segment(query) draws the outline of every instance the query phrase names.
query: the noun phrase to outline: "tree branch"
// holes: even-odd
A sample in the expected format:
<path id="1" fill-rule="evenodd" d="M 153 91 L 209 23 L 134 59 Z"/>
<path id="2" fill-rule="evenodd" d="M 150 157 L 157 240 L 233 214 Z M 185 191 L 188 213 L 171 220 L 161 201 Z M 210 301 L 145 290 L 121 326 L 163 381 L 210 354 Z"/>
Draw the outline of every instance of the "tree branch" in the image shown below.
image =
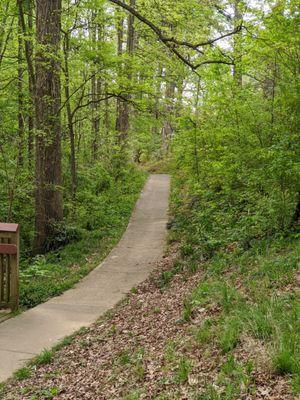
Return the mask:
<path id="1" fill-rule="evenodd" d="M 197 64 L 192 63 L 189 59 L 180 53 L 176 47 L 176 46 L 180 46 L 187 47 L 194 50 L 203 55 L 204 51 L 199 49 L 199 47 L 211 46 L 211 45 L 220 40 L 235 34 L 241 31 L 243 27 L 242 25 L 237 26 L 233 31 L 224 34 L 216 38 L 208 40 L 204 42 L 196 43 L 189 43 L 191 42 L 177 40 L 176 38 L 171 38 L 164 35 L 163 31 L 140 13 L 134 8 L 120 0 L 108 0 L 112 3 L 121 7 L 130 13 L 134 16 L 140 21 L 146 25 L 156 34 L 158 38 L 173 54 L 194 71 L 203 65 L 216 63 L 219 64 L 224 64 L 231 65 L 232 63 L 225 60 L 207 60 Z"/>

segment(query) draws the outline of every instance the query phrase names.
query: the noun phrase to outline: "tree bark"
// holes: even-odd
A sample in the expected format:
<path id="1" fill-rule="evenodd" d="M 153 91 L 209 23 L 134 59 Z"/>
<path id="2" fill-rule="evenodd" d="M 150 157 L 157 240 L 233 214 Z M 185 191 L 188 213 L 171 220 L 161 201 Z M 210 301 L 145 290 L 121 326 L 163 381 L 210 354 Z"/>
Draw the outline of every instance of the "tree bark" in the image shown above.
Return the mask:
<path id="1" fill-rule="evenodd" d="M 116 125 L 117 139 L 117 143 L 121 145 L 123 138 L 127 132 L 128 127 L 127 126 L 126 115 L 124 119 L 124 102 L 119 98 L 117 98 L 116 103 Z M 118 23 L 117 32 L 117 42 L 118 40 L 117 47 L 118 51 L 117 52 L 119 57 L 121 57 L 123 53 L 123 48 L 124 26 L 124 20 L 125 19 L 121 18 Z M 121 63 L 120 65 L 120 70 L 119 75 L 121 79 L 123 75 L 123 67 Z"/>
<path id="2" fill-rule="evenodd" d="M 33 161 L 34 143 L 34 137 L 35 121 L 34 116 L 35 110 L 34 112 L 35 89 L 35 74 L 33 62 L 32 60 L 33 56 L 33 45 L 32 40 L 28 40 L 28 54 L 27 61 L 29 73 L 28 74 L 29 96 L 29 102 L 28 125 L 28 160 L 30 167 Z M 32 0 L 28 0 L 28 29 L 31 34 L 33 27 L 33 7 Z"/>
<path id="3" fill-rule="evenodd" d="M 174 104 L 175 90 L 175 86 L 176 86 L 172 78 L 167 78 L 165 94 L 165 98 L 166 104 L 165 108 L 166 114 L 166 118 L 164 124 L 162 128 L 162 149 L 163 155 L 164 155 L 168 154 L 169 150 L 170 143 L 173 133 L 172 119 L 174 116 Z"/>
<path id="4" fill-rule="evenodd" d="M 94 65 L 94 74 L 91 81 L 91 94 L 92 102 L 90 106 L 91 107 L 92 131 L 92 144 L 91 148 L 92 152 L 92 158 L 94 161 L 98 159 L 99 145 L 100 118 L 100 106 L 99 101 L 101 89 L 101 81 L 97 75 L 95 71 L 96 71 L 96 65 Z M 93 45 L 93 49 L 96 50 L 97 48 L 97 43 L 99 39 L 99 27 L 96 21 L 97 14 L 94 11 L 92 17 L 93 26 L 91 28 L 90 34 Z"/>
<path id="5" fill-rule="evenodd" d="M 110 114 L 109 101 L 108 97 L 106 97 L 105 102 L 105 108 L 104 117 L 105 121 L 104 121 L 106 137 L 108 138 L 110 130 Z M 106 94 L 108 91 L 108 85 L 106 79 L 105 81 L 104 85 L 105 91 Z"/>
<path id="6" fill-rule="evenodd" d="M 118 143 L 121 149 L 125 148 L 128 136 L 129 125 L 129 115 L 130 109 L 128 100 L 130 100 L 130 93 L 125 93 L 124 100 L 117 99 L 117 113 L 116 128 L 118 135 Z M 121 76 L 126 74 L 127 78 L 128 85 L 131 83 L 133 74 L 132 69 L 132 64 L 130 58 L 133 55 L 135 44 L 134 16 L 129 13 L 128 21 L 126 51 L 130 59 L 125 63 L 125 68 L 121 68 Z M 122 50 L 123 42 L 124 31 L 123 26 L 124 21 L 121 21 L 118 31 L 118 55 L 121 56 L 123 52 Z M 135 6 L 135 0 L 130 0 L 130 6 L 133 7 Z"/>
<path id="7" fill-rule="evenodd" d="M 72 197 L 74 201 L 76 197 L 77 187 L 77 174 L 76 157 L 75 140 L 75 136 L 73 116 L 71 108 L 70 97 L 70 85 L 69 62 L 70 40 L 70 33 L 66 31 L 64 38 L 64 69 L 65 81 L 64 86 L 65 96 L 67 103 L 66 102 L 67 120 L 68 130 L 70 142 L 70 161 L 71 179 L 71 183 Z"/>
<path id="8" fill-rule="evenodd" d="M 42 252 L 46 250 L 47 239 L 52 237 L 55 233 L 55 224 L 63 219 L 62 179 L 61 168 L 61 130 L 60 109 L 61 105 L 60 62 L 58 56 L 60 49 L 61 9 L 61 0 L 37 0 L 36 5 L 36 39 L 37 43 L 36 66 L 36 94 L 35 99 L 36 121 L 36 203 L 35 207 L 36 219 L 36 236 L 34 246 L 35 253 Z"/>
<path id="9" fill-rule="evenodd" d="M 33 157 L 34 129 L 34 112 L 35 90 L 35 75 L 33 59 L 33 46 L 31 37 L 33 28 L 33 7 L 32 0 L 17 0 L 19 12 L 19 23 L 23 33 L 24 39 L 25 56 L 27 64 L 28 74 L 29 102 L 28 109 L 28 160 L 29 166 L 31 166 Z M 26 27 L 24 11 L 24 5 L 26 4 L 28 11 L 28 22 Z"/>
<path id="10" fill-rule="evenodd" d="M 21 19 L 19 14 L 18 27 L 18 132 L 19 136 L 18 153 L 18 163 L 20 166 L 23 165 L 24 158 L 23 157 L 23 151 L 25 135 L 24 111 L 24 100 L 23 77 L 24 73 L 23 62 L 23 49 L 22 28 Z"/>
<path id="11" fill-rule="evenodd" d="M 234 46 L 234 58 L 233 75 L 236 83 L 238 87 L 242 87 L 243 82 L 242 73 L 240 69 L 241 57 L 241 51 L 240 36 L 239 34 L 235 34 L 233 38 Z M 234 16 L 233 20 L 234 24 L 234 29 L 236 29 L 241 23 L 243 17 L 240 8 L 240 0 L 235 0 L 233 5 L 234 7 Z"/>

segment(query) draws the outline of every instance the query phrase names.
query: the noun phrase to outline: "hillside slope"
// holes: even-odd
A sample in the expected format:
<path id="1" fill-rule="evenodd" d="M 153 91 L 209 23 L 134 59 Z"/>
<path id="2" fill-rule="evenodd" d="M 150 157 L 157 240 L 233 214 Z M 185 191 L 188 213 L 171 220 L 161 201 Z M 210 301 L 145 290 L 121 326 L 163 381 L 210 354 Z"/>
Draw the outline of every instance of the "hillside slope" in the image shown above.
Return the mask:
<path id="1" fill-rule="evenodd" d="M 16 379 L 3 388 L 2 400 L 32 399 L 161 399 L 236 400 L 246 399 L 293 400 L 298 398 L 300 388 L 299 339 L 298 319 L 299 315 L 299 271 L 300 239 L 297 233 L 282 237 L 274 237 L 253 242 L 247 250 L 242 250 L 238 242 L 218 250 L 209 257 L 200 257 L 199 250 L 188 240 L 180 219 L 184 214 L 184 220 L 188 222 L 187 209 L 176 208 L 174 221 L 170 224 L 169 245 L 168 253 L 148 280 L 132 290 L 130 294 L 119 306 L 89 329 L 81 332 L 74 338 L 64 341 L 64 345 L 51 352 L 44 352 L 36 361 L 36 366 L 30 366 L 17 374 Z M 190 221 L 188 232 L 194 228 Z"/>

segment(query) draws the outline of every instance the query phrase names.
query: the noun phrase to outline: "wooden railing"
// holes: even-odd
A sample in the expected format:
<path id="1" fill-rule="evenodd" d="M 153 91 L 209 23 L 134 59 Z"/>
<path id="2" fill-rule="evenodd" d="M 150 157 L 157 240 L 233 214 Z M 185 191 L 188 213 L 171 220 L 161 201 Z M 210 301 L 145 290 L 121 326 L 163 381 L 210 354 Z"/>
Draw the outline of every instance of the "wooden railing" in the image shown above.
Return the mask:
<path id="1" fill-rule="evenodd" d="M 19 225 L 15 224 L 6 224 L 0 223 L 0 309 L 10 309 L 14 311 L 18 308 L 19 298 Z"/>

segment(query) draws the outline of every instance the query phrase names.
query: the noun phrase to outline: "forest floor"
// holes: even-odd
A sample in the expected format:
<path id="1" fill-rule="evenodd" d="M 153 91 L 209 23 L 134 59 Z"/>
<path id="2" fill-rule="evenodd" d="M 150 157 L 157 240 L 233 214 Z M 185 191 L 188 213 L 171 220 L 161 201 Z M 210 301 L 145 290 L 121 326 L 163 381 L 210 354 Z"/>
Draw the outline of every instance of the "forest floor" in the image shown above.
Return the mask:
<path id="1" fill-rule="evenodd" d="M 18 372 L 13 380 L 3 388 L 2 399 L 8 400 L 71 399 L 91 399 L 95 400 L 122 399 L 132 400 L 143 399 L 250 400 L 294 400 L 299 398 L 299 378 L 291 373 L 297 362 L 288 354 L 275 357 L 269 340 L 273 333 L 274 325 L 279 329 L 284 320 L 293 325 L 293 306 L 299 285 L 299 273 L 294 271 L 299 259 L 299 238 L 289 245 L 281 247 L 276 244 L 263 256 L 254 256 L 247 264 L 249 268 L 242 273 L 236 264 L 228 261 L 226 267 L 221 270 L 220 265 L 212 261 L 194 267 L 184 261 L 176 244 L 171 245 L 168 252 L 148 279 L 133 289 L 126 299 L 105 316 L 89 328 L 68 339 L 51 352 L 45 352 L 37 359 L 35 364 Z M 277 302 L 264 315 L 260 303 L 263 294 L 270 298 L 276 293 Z M 246 296 L 246 302 L 242 307 L 239 296 Z M 282 301 L 289 304 L 287 311 Z M 253 290 L 249 291 L 249 279 Z"/>
<path id="2" fill-rule="evenodd" d="M 119 241 L 127 226 L 134 207 L 147 178 L 145 172 L 130 167 L 119 181 L 109 180 L 105 174 L 95 166 L 95 170 L 89 171 L 89 179 L 84 183 L 85 193 L 78 193 L 78 203 L 76 207 L 76 215 L 66 215 L 66 231 L 62 230 L 57 237 L 56 247 L 44 255 L 39 255 L 33 258 L 27 255 L 30 249 L 26 243 L 21 242 L 20 279 L 20 305 L 19 312 L 36 306 L 47 301 L 52 298 L 61 294 L 72 287 L 101 263 Z M 26 228 L 22 225 L 22 231 Z"/>
<path id="3" fill-rule="evenodd" d="M 60 296 L 52 299 L 0 325 L 0 380 L 6 379 L 18 368 L 24 365 L 24 360 L 28 360 L 46 348 L 51 347 L 64 337 L 73 333 L 80 328 L 89 325 L 120 301 L 132 287 L 146 279 L 156 262 L 162 257 L 165 241 L 169 192 L 169 177 L 165 175 L 150 175 L 135 208 L 126 231 L 119 243 L 100 266 L 92 271 L 91 273 L 72 289 Z"/>

